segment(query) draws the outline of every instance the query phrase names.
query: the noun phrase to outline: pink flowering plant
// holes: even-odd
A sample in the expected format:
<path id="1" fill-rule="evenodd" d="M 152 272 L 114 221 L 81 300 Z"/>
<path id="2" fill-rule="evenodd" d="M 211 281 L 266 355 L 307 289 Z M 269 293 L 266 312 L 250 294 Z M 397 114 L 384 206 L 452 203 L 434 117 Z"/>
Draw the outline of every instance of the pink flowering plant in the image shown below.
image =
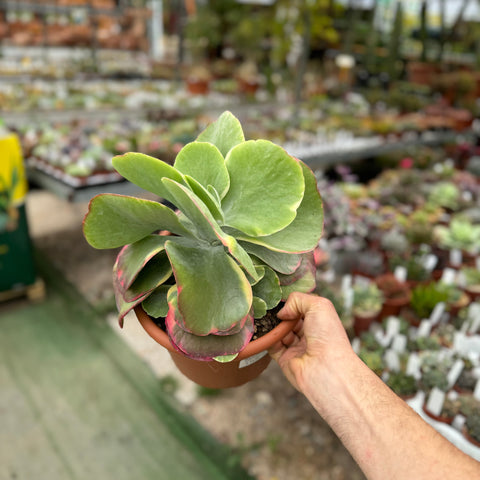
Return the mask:
<path id="1" fill-rule="evenodd" d="M 312 291 L 315 286 L 315 271 L 313 253 L 323 231 L 323 208 L 313 172 L 301 161 L 291 156 L 279 146 L 267 140 L 246 141 L 239 121 L 229 112 L 225 112 L 192 142 L 183 147 L 178 154 L 173 165 L 140 153 L 128 153 L 112 158 L 113 167 L 126 179 L 174 205 L 174 210 L 159 202 L 113 194 L 101 194 L 91 200 L 83 225 L 85 238 L 93 247 L 102 249 L 122 247 L 114 266 L 114 288 L 120 323 L 128 312 L 139 305 L 153 318 L 164 317 L 167 333 L 173 346 L 188 357 L 200 360 L 231 361 L 252 338 L 255 318 L 261 318 L 294 291 Z"/>

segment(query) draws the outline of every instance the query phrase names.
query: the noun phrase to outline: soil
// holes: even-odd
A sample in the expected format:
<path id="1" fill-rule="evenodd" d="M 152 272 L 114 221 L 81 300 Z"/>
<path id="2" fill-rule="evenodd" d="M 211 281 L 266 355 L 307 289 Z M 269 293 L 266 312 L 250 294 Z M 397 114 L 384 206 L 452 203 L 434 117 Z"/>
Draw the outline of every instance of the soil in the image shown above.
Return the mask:
<path id="1" fill-rule="evenodd" d="M 314 410 L 306 399 L 290 385 L 274 361 L 258 379 L 240 387 L 214 392 L 199 388 L 179 374 L 166 354 L 141 330 L 131 335 L 129 329 L 139 328 L 138 323 L 126 320 L 126 327 L 119 334 L 145 361 L 159 377 L 159 381 L 177 398 L 178 404 L 221 441 L 231 446 L 234 451 L 234 460 L 241 461 L 247 470 L 259 480 L 361 480 L 365 478 L 354 461 L 333 432 Z M 105 310 L 105 306 L 113 306 L 112 269 L 117 251 L 92 249 L 84 239 L 81 226 L 83 217 L 87 210 L 87 204 L 74 204 L 66 202 L 43 190 L 29 192 L 27 207 L 30 231 L 34 244 L 66 277 L 91 304 Z M 117 328 L 115 316 L 113 309 L 104 317 L 113 328 Z"/>

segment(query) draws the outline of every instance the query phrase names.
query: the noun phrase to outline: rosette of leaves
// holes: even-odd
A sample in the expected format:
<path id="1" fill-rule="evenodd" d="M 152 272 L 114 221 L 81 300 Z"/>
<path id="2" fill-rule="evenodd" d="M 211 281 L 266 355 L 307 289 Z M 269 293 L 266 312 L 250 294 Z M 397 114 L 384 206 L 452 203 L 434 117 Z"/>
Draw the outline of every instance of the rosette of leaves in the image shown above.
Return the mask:
<path id="1" fill-rule="evenodd" d="M 168 201 L 175 209 L 154 201 L 112 194 L 101 194 L 91 200 L 84 222 L 84 235 L 94 248 L 122 248 L 114 266 L 114 287 L 120 322 L 129 311 L 139 304 L 152 317 L 165 317 L 166 331 L 174 347 L 187 356 L 199 360 L 231 361 L 246 345 L 253 335 L 254 319 L 262 317 L 294 291 L 312 291 L 315 287 L 315 270 L 312 253 L 321 236 L 323 227 L 323 209 L 314 174 L 305 164 L 288 154 L 280 147 L 266 140 L 246 141 L 239 121 L 229 112 L 225 112 L 202 132 L 194 142 L 188 144 L 178 153 L 173 166 L 155 158 L 138 153 L 130 153 L 112 158 L 113 167 L 126 179 Z"/>

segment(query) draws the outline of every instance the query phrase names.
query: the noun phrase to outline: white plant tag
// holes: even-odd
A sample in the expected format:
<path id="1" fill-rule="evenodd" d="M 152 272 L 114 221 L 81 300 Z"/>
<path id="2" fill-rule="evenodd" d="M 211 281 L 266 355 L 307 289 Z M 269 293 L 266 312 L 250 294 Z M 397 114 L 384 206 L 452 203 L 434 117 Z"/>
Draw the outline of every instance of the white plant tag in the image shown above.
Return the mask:
<path id="1" fill-rule="evenodd" d="M 453 348 L 456 351 L 460 353 L 468 354 L 468 344 L 466 336 L 464 333 L 458 331 L 454 333 Z"/>
<path id="2" fill-rule="evenodd" d="M 352 288 L 349 288 L 343 292 L 344 307 L 348 312 L 351 311 L 352 306 L 353 304 L 353 299 L 354 293 Z"/>
<path id="3" fill-rule="evenodd" d="M 477 400 L 480 400 L 480 380 L 477 380 L 474 390 L 473 395 Z"/>
<path id="4" fill-rule="evenodd" d="M 446 306 L 444 302 L 439 302 L 434 308 L 430 316 L 430 321 L 432 325 L 436 325 L 440 320 L 445 310 Z"/>
<path id="5" fill-rule="evenodd" d="M 432 325 L 430 321 L 425 319 L 423 320 L 422 320 L 417 330 L 417 337 L 426 337 L 430 335 Z"/>
<path id="6" fill-rule="evenodd" d="M 394 275 L 396 279 L 400 282 L 404 283 L 406 281 L 407 277 L 407 270 L 405 267 L 401 266 L 397 266 L 394 271 Z"/>
<path id="7" fill-rule="evenodd" d="M 368 287 L 372 281 L 368 278 L 360 275 L 356 275 L 354 279 L 354 284 L 355 286 L 364 287 Z"/>
<path id="8" fill-rule="evenodd" d="M 480 327 L 480 313 L 478 316 L 474 317 L 471 324 L 469 330 L 468 328 L 468 333 L 472 334 L 476 334 Z"/>
<path id="9" fill-rule="evenodd" d="M 239 369 L 247 367 L 255 363 L 260 360 L 268 354 L 268 350 L 265 350 L 249 357 L 239 362 Z"/>
<path id="10" fill-rule="evenodd" d="M 477 271 L 478 270 L 480 270 L 480 256 L 478 256 L 475 261 Z"/>
<path id="11" fill-rule="evenodd" d="M 400 369 L 400 363 L 399 356 L 397 352 L 391 349 L 389 349 L 385 352 L 384 359 L 386 364 L 389 369 L 393 371 L 398 372 Z"/>
<path id="12" fill-rule="evenodd" d="M 445 399 L 445 392 L 444 392 L 436 387 L 434 387 L 431 391 L 428 398 L 426 406 L 427 410 L 433 414 L 438 416 L 441 413 Z"/>
<path id="13" fill-rule="evenodd" d="M 457 249 L 451 249 L 450 252 L 449 258 L 450 260 L 450 264 L 457 267 L 461 265 L 462 261 L 462 254 L 461 250 Z"/>
<path id="14" fill-rule="evenodd" d="M 341 288 L 342 293 L 345 294 L 345 292 L 351 289 L 352 287 L 352 276 L 348 274 L 342 277 Z"/>
<path id="15" fill-rule="evenodd" d="M 425 257 L 424 264 L 425 269 L 429 271 L 430 272 L 432 272 L 438 262 L 438 258 L 434 254 L 430 254 Z"/>
<path id="16" fill-rule="evenodd" d="M 458 431 L 462 431 L 466 420 L 466 417 L 460 414 L 457 414 L 454 418 L 451 425 L 454 429 Z"/>
<path id="17" fill-rule="evenodd" d="M 415 353 L 411 353 L 408 359 L 406 367 L 406 373 L 413 376 L 418 379 L 421 375 L 420 366 L 421 368 L 421 361 L 417 353 L 413 352 Z"/>
<path id="18" fill-rule="evenodd" d="M 404 334 L 399 334 L 394 337 L 391 348 L 397 352 L 400 353 L 406 352 L 405 351 L 407 343 L 407 338 Z"/>
<path id="19" fill-rule="evenodd" d="M 447 379 L 449 388 L 453 387 L 461 373 L 464 367 L 464 362 L 460 359 L 458 359 L 453 365 L 447 375 Z"/>
<path id="20" fill-rule="evenodd" d="M 444 284 L 450 285 L 454 282 L 456 274 L 455 270 L 450 268 L 446 268 L 443 272 L 441 279 L 441 282 L 446 283 Z"/>
<path id="21" fill-rule="evenodd" d="M 351 343 L 351 344 L 353 351 L 357 354 L 359 353 L 361 346 L 361 341 L 359 337 L 354 337 Z"/>

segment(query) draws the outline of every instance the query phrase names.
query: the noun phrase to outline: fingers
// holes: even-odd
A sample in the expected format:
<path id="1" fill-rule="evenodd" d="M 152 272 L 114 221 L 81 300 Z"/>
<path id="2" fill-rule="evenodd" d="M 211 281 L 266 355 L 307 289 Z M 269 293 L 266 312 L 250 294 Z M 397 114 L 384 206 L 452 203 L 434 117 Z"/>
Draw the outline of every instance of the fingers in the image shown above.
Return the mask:
<path id="1" fill-rule="evenodd" d="M 288 348 L 283 345 L 282 341 L 278 341 L 268 349 L 268 353 L 272 358 L 274 360 L 278 363 L 279 360 Z"/>
<path id="2" fill-rule="evenodd" d="M 317 312 L 327 314 L 336 314 L 336 311 L 330 301 L 324 298 L 314 295 L 295 292 L 289 296 L 285 305 L 277 314 L 278 317 L 284 320 L 292 320 L 296 318 L 304 318 L 309 313 Z"/>

